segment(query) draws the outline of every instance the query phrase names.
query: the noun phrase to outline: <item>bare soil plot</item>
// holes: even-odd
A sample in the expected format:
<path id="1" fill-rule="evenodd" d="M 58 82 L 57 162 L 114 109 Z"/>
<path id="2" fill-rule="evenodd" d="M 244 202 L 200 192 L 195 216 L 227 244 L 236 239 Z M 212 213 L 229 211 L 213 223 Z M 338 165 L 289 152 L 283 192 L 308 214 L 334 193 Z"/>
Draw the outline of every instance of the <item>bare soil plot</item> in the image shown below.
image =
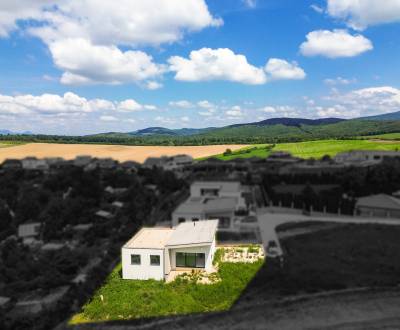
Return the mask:
<path id="1" fill-rule="evenodd" d="M 222 153 L 227 149 L 236 150 L 247 146 L 245 145 L 220 145 L 198 146 L 135 146 L 113 145 L 77 144 L 60 144 L 38 143 L 31 143 L 23 145 L 0 149 L 0 163 L 7 159 L 21 159 L 30 156 L 34 156 L 38 158 L 55 157 L 62 157 L 66 159 L 72 159 L 80 155 L 89 155 L 95 157 L 110 157 L 119 161 L 133 160 L 141 163 L 149 157 L 171 156 L 179 154 L 185 154 L 190 155 L 194 158 L 200 158 Z"/>

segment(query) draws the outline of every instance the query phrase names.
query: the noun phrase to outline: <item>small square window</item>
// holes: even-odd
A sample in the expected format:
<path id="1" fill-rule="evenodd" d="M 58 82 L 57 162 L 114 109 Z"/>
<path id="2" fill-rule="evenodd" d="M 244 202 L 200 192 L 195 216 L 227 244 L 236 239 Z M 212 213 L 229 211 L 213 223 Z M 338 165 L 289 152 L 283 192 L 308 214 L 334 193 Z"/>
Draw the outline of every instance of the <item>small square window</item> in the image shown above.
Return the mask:
<path id="1" fill-rule="evenodd" d="M 141 256 L 136 254 L 132 254 L 131 257 L 131 265 L 140 265 L 141 263 Z"/>
<path id="2" fill-rule="evenodd" d="M 160 264 L 160 256 L 158 255 L 150 255 L 150 265 L 155 266 L 159 266 Z"/>

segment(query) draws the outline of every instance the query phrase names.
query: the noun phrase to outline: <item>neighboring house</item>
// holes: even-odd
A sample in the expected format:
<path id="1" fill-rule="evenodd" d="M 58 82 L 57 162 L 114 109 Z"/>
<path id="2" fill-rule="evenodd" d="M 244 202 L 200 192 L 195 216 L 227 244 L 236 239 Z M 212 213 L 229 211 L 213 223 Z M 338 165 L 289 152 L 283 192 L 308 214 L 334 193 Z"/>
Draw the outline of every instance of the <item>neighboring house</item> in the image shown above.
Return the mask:
<path id="1" fill-rule="evenodd" d="M 372 217 L 400 218 L 400 199 L 389 195 L 383 194 L 377 194 L 379 195 L 374 195 L 363 197 L 358 198 L 357 203 L 356 201 L 355 211 L 357 215 Z"/>
<path id="2" fill-rule="evenodd" d="M 182 154 L 183 155 L 178 155 L 171 157 L 168 158 L 167 163 L 163 166 L 164 170 L 173 170 L 180 169 L 186 166 L 192 165 L 193 163 L 193 159 L 191 156 Z"/>
<path id="3" fill-rule="evenodd" d="M 234 197 L 238 199 L 237 208 L 246 208 L 246 202 L 243 196 L 244 190 L 240 182 L 236 181 L 196 181 L 191 185 L 190 190 L 190 197 Z"/>
<path id="4" fill-rule="evenodd" d="M 159 157 L 148 157 L 144 163 L 144 167 L 150 168 L 155 167 L 159 167 L 164 169 L 165 170 L 174 170 L 181 169 L 186 166 L 194 164 L 193 163 L 193 159 L 191 156 L 182 154 L 183 155 L 178 155 L 169 157 L 165 156 Z"/>
<path id="5" fill-rule="evenodd" d="M 18 230 L 18 237 L 23 239 L 23 244 L 28 245 L 35 243 L 36 243 L 40 233 L 41 223 L 26 223 L 28 224 L 23 224 L 19 225 Z"/>
<path id="6" fill-rule="evenodd" d="M 184 202 L 178 206 L 172 214 L 172 221 L 173 227 L 185 221 L 196 221 L 200 219 L 219 219 L 219 228 L 225 230 L 236 230 L 234 224 L 237 213 L 246 215 L 249 210 L 249 203 L 244 196 L 248 194 L 239 182 L 227 181 L 197 181 L 192 184 L 190 188 L 190 197 Z"/>
<path id="7" fill-rule="evenodd" d="M 84 167 L 90 164 L 92 160 L 92 157 L 90 156 L 85 155 L 82 155 L 78 156 L 73 160 L 73 164 L 76 166 L 80 167 Z"/>
<path id="8" fill-rule="evenodd" d="M 212 263 L 216 247 L 216 242 L 215 235 L 218 224 L 218 220 L 209 220 L 190 223 L 183 223 L 174 228 L 143 228 L 129 241 L 122 248 L 122 275 L 123 279 L 133 279 L 146 280 L 150 279 L 161 280 L 165 280 L 172 271 L 196 269 L 201 269 L 211 273 L 213 269 Z"/>
<path id="9" fill-rule="evenodd" d="M 219 229 L 233 229 L 235 212 L 237 210 L 238 198 L 236 197 L 189 197 L 186 201 L 178 206 L 172 214 L 172 225 L 176 226 L 181 223 L 186 222 L 193 222 L 202 219 L 219 219 Z"/>
<path id="10" fill-rule="evenodd" d="M 3 162 L 2 167 L 4 169 L 20 169 L 22 168 L 22 164 L 20 160 L 14 159 L 7 159 Z"/>
<path id="11" fill-rule="evenodd" d="M 49 169 L 49 165 L 46 161 L 45 159 L 38 159 L 35 157 L 27 157 L 21 160 L 22 166 L 23 169 L 30 170 L 35 170 L 46 171 Z"/>
<path id="12" fill-rule="evenodd" d="M 353 151 L 338 153 L 334 158 L 335 162 L 348 165 L 373 165 L 382 162 L 385 157 L 400 157 L 400 151 L 391 151 L 367 150 L 369 151 L 363 150 Z"/>

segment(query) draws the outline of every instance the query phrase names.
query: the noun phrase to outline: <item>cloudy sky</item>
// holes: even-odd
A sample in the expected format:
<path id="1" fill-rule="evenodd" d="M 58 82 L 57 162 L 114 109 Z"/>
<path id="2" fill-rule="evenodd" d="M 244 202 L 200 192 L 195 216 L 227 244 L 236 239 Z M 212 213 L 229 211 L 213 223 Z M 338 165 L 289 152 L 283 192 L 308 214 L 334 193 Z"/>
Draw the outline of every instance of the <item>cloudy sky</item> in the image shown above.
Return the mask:
<path id="1" fill-rule="evenodd" d="M 249 122 L 275 117 L 338 117 L 347 118 L 400 111 L 400 0 L 183 0 L 0 0 L 0 129 L 40 133 L 73 135 L 113 131 L 130 131 L 151 126 L 160 126 L 172 128 L 222 126 L 234 123 Z"/>

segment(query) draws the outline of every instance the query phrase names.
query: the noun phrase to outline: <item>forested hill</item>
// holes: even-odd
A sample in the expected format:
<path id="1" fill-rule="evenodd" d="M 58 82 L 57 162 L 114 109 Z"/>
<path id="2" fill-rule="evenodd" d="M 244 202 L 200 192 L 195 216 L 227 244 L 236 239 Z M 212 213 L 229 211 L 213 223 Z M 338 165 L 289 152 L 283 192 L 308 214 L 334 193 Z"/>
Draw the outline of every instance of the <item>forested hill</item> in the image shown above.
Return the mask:
<path id="1" fill-rule="evenodd" d="M 129 133 L 109 133 L 86 136 L 66 136 L 44 135 L 6 135 L 0 136 L 1 140 L 14 140 L 30 142 L 87 143 L 123 144 L 130 145 L 197 145 L 220 144 L 232 143 L 233 144 L 245 144 L 291 142 L 324 139 L 348 139 L 360 136 L 365 136 L 389 133 L 396 133 L 400 132 L 400 120 L 394 120 L 387 121 L 381 120 L 373 120 L 356 119 L 352 120 L 341 120 L 331 123 L 301 123 L 286 125 L 281 123 L 277 124 L 261 125 L 249 124 L 229 126 L 221 128 L 211 128 L 200 130 L 191 134 L 181 135 L 177 133 L 173 134 L 144 134 L 140 135 Z"/>

